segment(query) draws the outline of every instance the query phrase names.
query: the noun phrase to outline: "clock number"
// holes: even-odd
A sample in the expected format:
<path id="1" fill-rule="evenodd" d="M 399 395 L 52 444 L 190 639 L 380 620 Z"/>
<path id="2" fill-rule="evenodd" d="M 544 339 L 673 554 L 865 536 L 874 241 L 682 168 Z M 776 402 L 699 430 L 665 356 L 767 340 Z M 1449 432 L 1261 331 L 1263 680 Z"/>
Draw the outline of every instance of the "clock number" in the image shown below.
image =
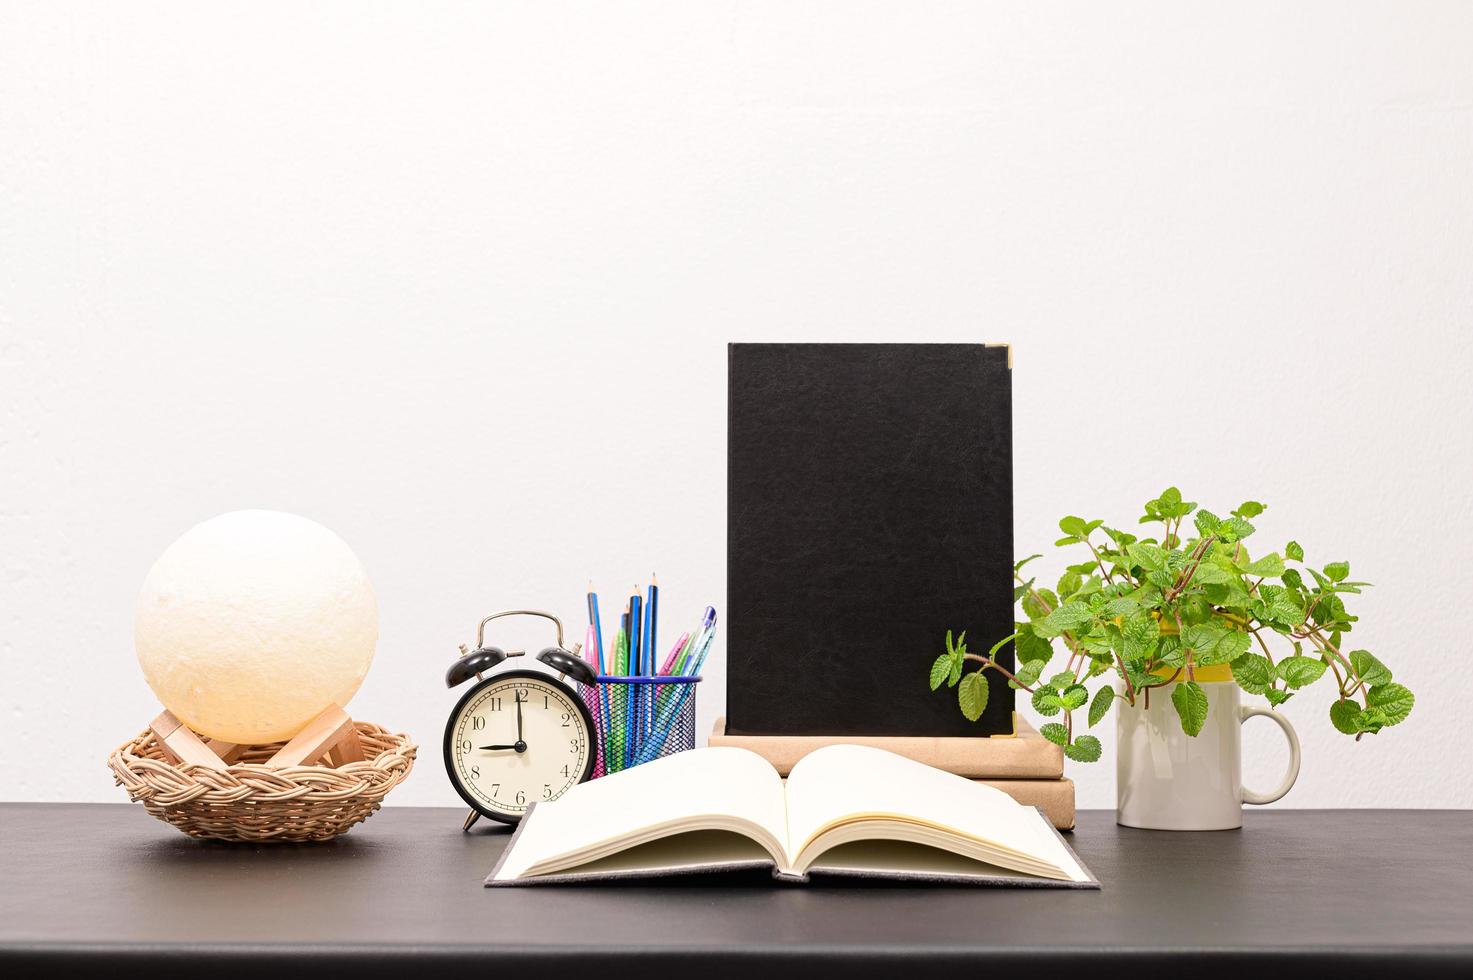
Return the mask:
<path id="1" fill-rule="evenodd" d="M 518 688 L 515 693 L 516 699 L 525 702 L 529 699 L 529 692 L 527 688 Z"/>
<path id="2" fill-rule="evenodd" d="M 473 748 L 471 740 L 462 740 L 460 744 L 462 753 L 469 753 Z"/>
<path id="3" fill-rule="evenodd" d="M 499 792 L 500 784 L 498 783 L 492 783 L 492 794 L 493 798 L 498 796 Z"/>
<path id="4" fill-rule="evenodd" d="M 548 709 L 550 707 L 549 696 L 548 694 L 544 693 L 544 709 Z"/>
<path id="5" fill-rule="evenodd" d="M 478 765 L 474 765 L 471 769 L 471 775 L 473 779 L 480 779 L 480 770 Z"/>
<path id="6" fill-rule="evenodd" d="M 485 729 L 485 720 L 484 716 L 477 715 L 472 718 L 472 731 L 480 731 Z"/>
<path id="7" fill-rule="evenodd" d="M 515 802 L 520 805 L 526 802 L 524 791 L 519 790 L 516 794 Z"/>
<path id="8" fill-rule="evenodd" d="M 552 789 L 550 784 L 545 783 L 544 785 L 542 799 L 544 800 L 548 800 L 552 798 Z"/>
<path id="9" fill-rule="evenodd" d="M 565 777 L 565 778 L 569 778 L 571 775 L 569 766 L 565 764 L 561 771 L 561 775 Z"/>
<path id="10" fill-rule="evenodd" d="M 571 714 L 568 712 L 563 712 L 561 716 L 561 727 L 571 727 L 570 722 Z"/>
<path id="11" fill-rule="evenodd" d="M 488 710 L 493 711 L 502 711 L 502 698 L 499 696 L 494 696 L 487 699 Z"/>
<path id="12" fill-rule="evenodd" d="M 570 740 L 570 751 L 576 753 L 581 749 L 581 745 L 579 739 Z"/>

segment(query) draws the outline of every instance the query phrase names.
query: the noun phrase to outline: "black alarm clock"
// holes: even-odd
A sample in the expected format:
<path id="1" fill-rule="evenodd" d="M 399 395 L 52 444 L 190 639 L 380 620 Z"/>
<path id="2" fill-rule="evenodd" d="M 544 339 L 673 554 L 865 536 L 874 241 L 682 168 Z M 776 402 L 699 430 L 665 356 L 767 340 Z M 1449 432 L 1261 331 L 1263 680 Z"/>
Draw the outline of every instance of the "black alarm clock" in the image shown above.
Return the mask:
<path id="1" fill-rule="evenodd" d="M 451 784 L 472 809 L 462 828 L 468 831 L 480 816 L 515 825 L 532 803 L 552 801 L 592 775 L 597 751 L 597 731 L 591 713 L 576 690 L 562 679 L 564 675 L 587 686 L 597 683 L 596 671 L 572 650 L 564 647 L 561 621 L 550 613 L 532 610 L 506 610 L 483 618 L 478 626 L 475 650 L 461 646 L 461 655 L 446 672 L 446 685 L 453 688 L 475 677 L 477 682 L 458 700 L 447 722 L 444 738 L 444 761 Z M 535 659 L 559 673 L 558 678 L 535 668 L 496 669 L 506 662 L 524 655 L 524 651 L 507 651 L 485 644 L 485 626 L 494 619 L 522 615 L 549 618 L 556 626 L 556 645 L 542 650 Z"/>

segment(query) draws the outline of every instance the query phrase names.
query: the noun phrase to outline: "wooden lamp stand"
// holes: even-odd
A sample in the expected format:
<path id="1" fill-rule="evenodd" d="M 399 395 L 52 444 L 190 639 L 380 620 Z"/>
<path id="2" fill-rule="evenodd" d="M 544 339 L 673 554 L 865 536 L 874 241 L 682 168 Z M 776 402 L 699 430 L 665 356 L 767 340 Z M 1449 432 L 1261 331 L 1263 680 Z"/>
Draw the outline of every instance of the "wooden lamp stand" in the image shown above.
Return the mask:
<path id="1" fill-rule="evenodd" d="M 309 765 L 322 760 L 334 767 L 365 760 L 354 722 L 341 706 L 333 704 L 313 719 L 295 736 L 284 744 L 264 765 L 275 768 Z M 240 756 L 246 746 L 201 737 L 182 723 L 172 712 L 165 710 L 150 723 L 150 729 L 171 761 L 183 765 L 192 764 L 223 771 Z"/>

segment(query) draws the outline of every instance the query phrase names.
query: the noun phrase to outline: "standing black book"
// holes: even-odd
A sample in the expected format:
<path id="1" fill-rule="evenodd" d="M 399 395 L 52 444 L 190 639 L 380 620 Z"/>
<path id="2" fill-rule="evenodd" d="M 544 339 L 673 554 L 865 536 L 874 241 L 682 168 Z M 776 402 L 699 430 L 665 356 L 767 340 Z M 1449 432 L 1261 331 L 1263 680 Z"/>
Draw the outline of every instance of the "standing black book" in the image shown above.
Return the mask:
<path id="1" fill-rule="evenodd" d="M 928 689 L 930 664 L 945 650 L 945 633 L 965 631 L 969 649 L 982 652 L 1013 631 L 1011 374 L 1007 347 L 965 344 L 731 344 L 729 350 L 727 733 L 738 735 L 874 735 L 975 736 L 1013 733 L 1013 693 L 999 673 L 989 670 L 990 698 L 979 723 L 961 715 L 954 688 Z M 1011 671 L 1014 657 L 1008 646 L 997 659 Z"/>

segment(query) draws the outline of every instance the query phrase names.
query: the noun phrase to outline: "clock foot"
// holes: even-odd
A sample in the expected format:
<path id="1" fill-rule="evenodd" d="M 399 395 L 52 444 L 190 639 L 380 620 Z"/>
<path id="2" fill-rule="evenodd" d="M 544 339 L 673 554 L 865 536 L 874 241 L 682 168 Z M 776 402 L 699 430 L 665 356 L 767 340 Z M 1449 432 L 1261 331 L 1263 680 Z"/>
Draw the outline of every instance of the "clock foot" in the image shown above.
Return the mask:
<path id="1" fill-rule="evenodd" d="M 480 813 L 473 809 L 469 811 L 462 828 L 463 832 L 468 832 L 480 817 Z"/>

